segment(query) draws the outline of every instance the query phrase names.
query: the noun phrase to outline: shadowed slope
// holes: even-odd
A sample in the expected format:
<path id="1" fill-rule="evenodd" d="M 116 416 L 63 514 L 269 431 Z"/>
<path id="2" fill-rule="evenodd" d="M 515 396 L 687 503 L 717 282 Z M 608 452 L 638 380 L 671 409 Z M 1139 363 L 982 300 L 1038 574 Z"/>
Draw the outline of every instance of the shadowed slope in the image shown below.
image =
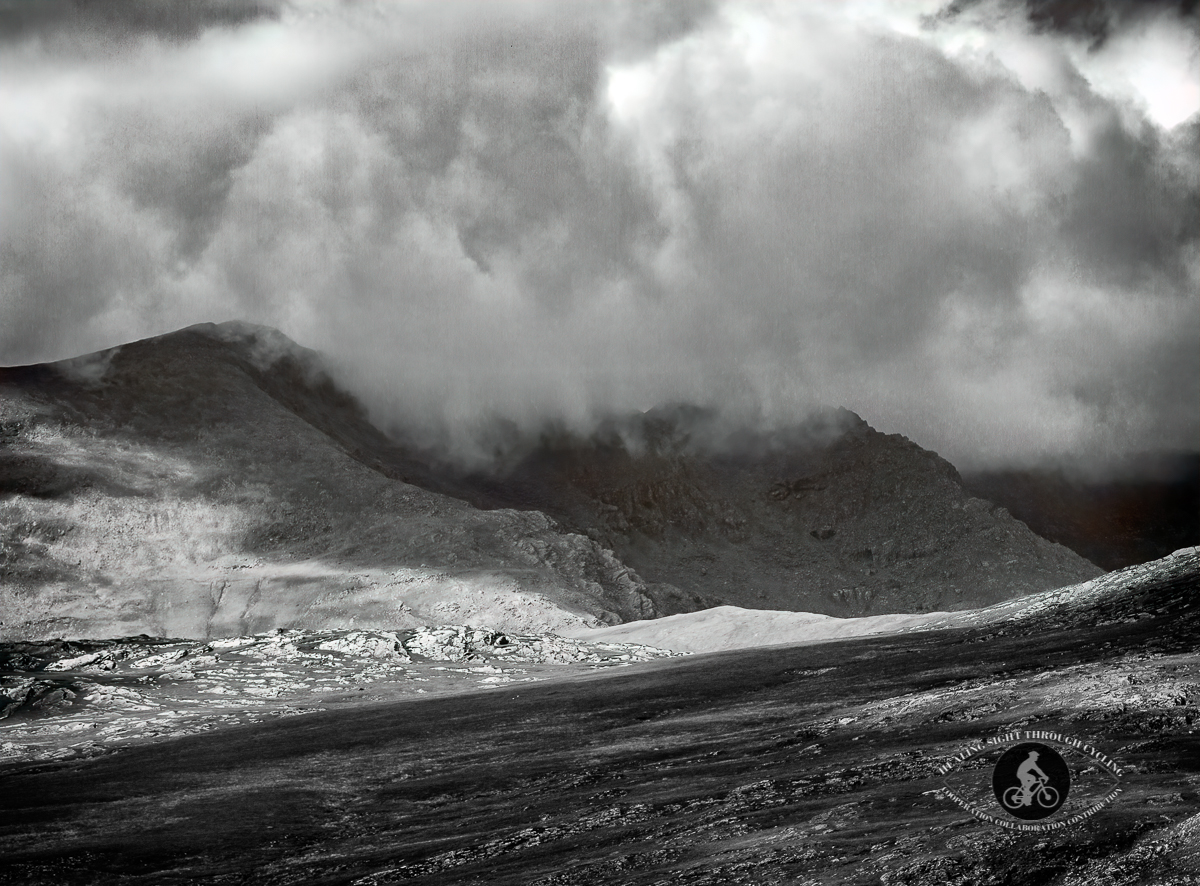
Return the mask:
<path id="1" fill-rule="evenodd" d="M 971 608 L 1092 578 L 1102 571 L 1068 549 L 1042 539 L 999 507 L 968 495 L 954 466 L 901 436 L 881 434 L 845 409 L 815 415 L 805 424 L 768 433 L 729 428 L 717 413 L 692 407 L 675 407 L 608 422 L 587 438 L 564 431 L 548 432 L 495 473 L 476 473 L 459 481 L 480 505 L 536 508 L 608 547 L 647 578 L 744 607 L 852 615 Z"/>
<path id="2" fill-rule="evenodd" d="M 1040 535 L 1066 545 L 1104 568 L 1115 569 L 1156 559 L 1180 548 L 1200 544 L 1200 453 L 1153 453 L 1130 459 L 1113 478 L 1091 478 L 1081 472 L 1071 473 L 1062 469 L 1018 470 L 982 472 L 966 478 L 967 488 L 974 494 L 1004 506 Z"/>

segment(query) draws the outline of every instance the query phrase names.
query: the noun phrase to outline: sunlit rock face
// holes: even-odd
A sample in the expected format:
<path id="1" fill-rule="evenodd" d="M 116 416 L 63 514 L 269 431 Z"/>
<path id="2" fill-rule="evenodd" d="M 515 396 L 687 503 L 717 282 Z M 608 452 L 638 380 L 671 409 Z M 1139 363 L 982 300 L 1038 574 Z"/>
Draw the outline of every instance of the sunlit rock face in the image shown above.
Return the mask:
<path id="1" fill-rule="evenodd" d="M 570 625 L 612 623 L 659 614 L 652 588 L 594 540 L 566 532 L 540 512 L 480 511 L 467 503 L 405 483 L 382 459 L 398 456 L 352 398 L 335 388 L 314 357 L 270 329 L 207 325 L 59 364 L 0 370 L 0 618 L 3 637 L 162 635 L 203 638 L 260 632 L 274 628 L 415 627 L 446 622 L 486 623 L 502 630 L 543 631 Z"/>

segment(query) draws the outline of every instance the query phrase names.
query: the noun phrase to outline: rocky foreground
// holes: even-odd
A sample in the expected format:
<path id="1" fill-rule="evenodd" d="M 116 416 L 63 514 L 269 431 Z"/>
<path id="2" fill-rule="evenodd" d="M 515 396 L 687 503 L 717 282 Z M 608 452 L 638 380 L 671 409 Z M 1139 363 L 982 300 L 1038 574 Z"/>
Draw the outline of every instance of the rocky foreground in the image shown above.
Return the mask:
<path id="1" fill-rule="evenodd" d="M 677 654 L 636 644 L 576 641 L 553 636 L 517 635 L 460 626 L 441 626 L 404 631 L 276 631 L 262 635 L 202 641 L 141 637 L 95 641 L 58 641 L 0 644 L 0 762 L 67 759 L 94 756 L 135 743 L 197 733 L 235 725 L 413 697 L 483 690 L 668 657 Z"/>
<path id="2" fill-rule="evenodd" d="M 1158 613 L 1186 608 L 1200 572 L 1200 548 L 1189 548 L 1158 561 L 1114 572 L 1088 582 L 965 612 L 841 618 L 812 614 L 719 607 L 701 612 L 577 632 L 575 639 L 552 635 L 511 634 L 491 629 L 452 625 L 393 631 L 301 631 L 280 629 L 261 635 L 200 641 L 139 636 L 114 640 L 54 640 L 0 644 L 0 760 L 25 761 L 95 756 L 129 744 L 368 703 L 495 688 L 678 655 L 954 628 L 993 626 L 983 638 L 1003 637 L 1027 624 L 1081 629 L 1133 624 L 1156 615 L 1146 610 L 1144 588 L 1155 588 Z M 1138 685 L 1165 698 L 1188 698 L 1176 685 L 1141 678 Z"/>
<path id="3" fill-rule="evenodd" d="M 137 742 L 101 756 L 0 764 L 0 884 L 488 884 L 488 886 L 763 886 L 763 884 L 990 884 L 990 886 L 1195 886 L 1200 883 L 1200 551 L 1192 550 L 967 625 L 682 658 L 572 675 L 569 679 L 494 685 L 493 690 L 376 700 L 153 742 Z M 1043 833 L 1020 833 L 980 821 L 944 796 L 950 780 L 940 769 L 971 743 L 1016 730 L 1052 731 L 1094 746 L 1120 766 L 1120 796 L 1078 824 Z M 401 653 L 384 635 L 298 639 L 288 634 L 253 639 L 250 657 L 273 645 L 335 660 L 345 640 L 362 652 L 362 662 Z M 1078 815 L 1109 788 L 1086 757 L 1069 756 L 1073 788 L 1061 815 Z M 58 650 L 51 656 L 94 679 L 124 666 L 109 654 L 121 644 Z M 157 666 L 185 669 L 177 646 Z M 453 631 L 455 654 L 465 654 L 467 634 Z M 954 789 L 984 770 L 954 772 Z M 457 679 L 481 680 L 467 660 Z M 338 696 L 382 694 L 345 686 Z M 396 635 L 414 665 L 421 655 Z"/>

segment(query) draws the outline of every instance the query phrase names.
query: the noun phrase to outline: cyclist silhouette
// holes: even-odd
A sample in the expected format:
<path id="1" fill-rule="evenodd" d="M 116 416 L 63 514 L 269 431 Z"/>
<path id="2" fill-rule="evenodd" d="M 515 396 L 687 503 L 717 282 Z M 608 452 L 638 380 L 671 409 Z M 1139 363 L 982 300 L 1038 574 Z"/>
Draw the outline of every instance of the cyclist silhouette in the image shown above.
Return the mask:
<path id="1" fill-rule="evenodd" d="M 1027 758 L 1016 768 L 1016 775 L 1020 782 L 1020 787 L 1015 786 L 1004 792 L 1003 802 L 1010 808 L 1031 805 L 1036 797 L 1039 804 L 1048 807 L 1054 806 L 1058 799 L 1057 791 L 1048 786 L 1050 779 L 1037 764 L 1038 751 L 1030 751 Z"/>
<path id="2" fill-rule="evenodd" d="M 1036 762 L 1039 756 L 1038 751 L 1030 751 L 1028 757 L 1017 767 L 1016 774 L 1021 783 L 1022 787 L 1026 793 L 1032 794 L 1034 785 L 1037 781 L 1048 782 L 1049 778 L 1038 766 Z"/>

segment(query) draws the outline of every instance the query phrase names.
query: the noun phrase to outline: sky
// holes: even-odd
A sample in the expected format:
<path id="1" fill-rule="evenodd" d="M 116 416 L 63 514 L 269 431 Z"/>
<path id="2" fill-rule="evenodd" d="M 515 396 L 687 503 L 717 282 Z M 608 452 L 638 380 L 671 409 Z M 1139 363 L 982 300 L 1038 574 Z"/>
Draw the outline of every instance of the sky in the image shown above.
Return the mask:
<path id="1" fill-rule="evenodd" d="M 776 427 L 819 407 L 842 406 L 969 469 L 1200 446 L 1200 32 L 1193 3 L 1005 2 L 722 0 L 287 2 L 128 0 L 75 2 L 0 0 L 0 366 L 64 359 L 204 321 L 242 320 L 271 326 L 326 355 L 337 377 L 365 401 L 379 424 L 416 423 L 468 441 L 497 416 L 531 429 L 548 418 L 582 428 L 606 414 L 683 401 L 717 406 L 740 421 Z"/>

